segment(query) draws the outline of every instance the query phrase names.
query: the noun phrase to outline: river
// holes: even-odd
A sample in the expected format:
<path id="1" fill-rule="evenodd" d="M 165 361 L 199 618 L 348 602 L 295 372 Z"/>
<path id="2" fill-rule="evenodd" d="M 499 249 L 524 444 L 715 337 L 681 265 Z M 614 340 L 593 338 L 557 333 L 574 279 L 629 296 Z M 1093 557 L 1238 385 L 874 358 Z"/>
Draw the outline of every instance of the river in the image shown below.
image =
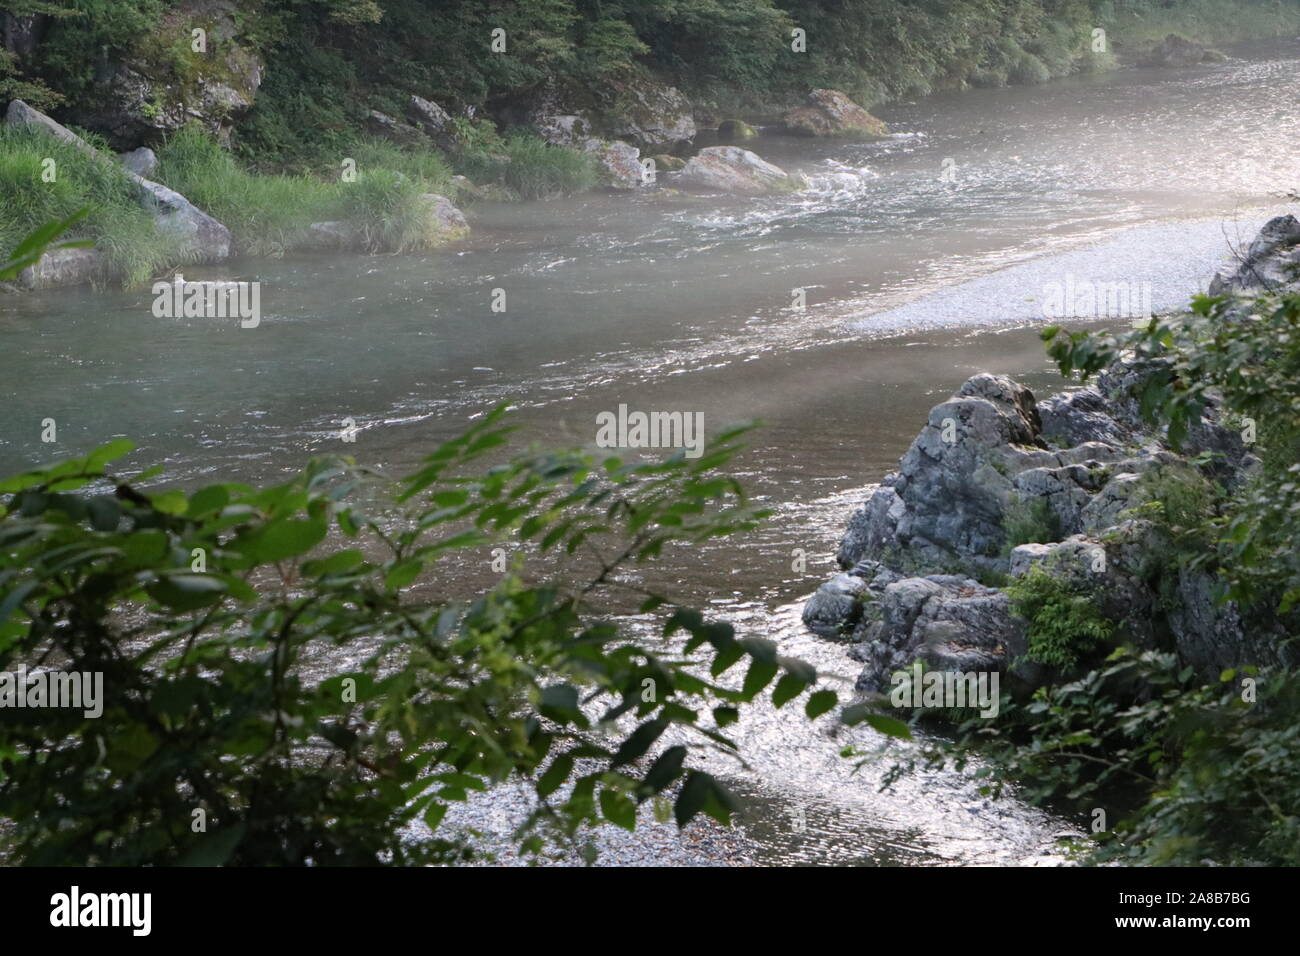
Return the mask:
<path id="1" fill-rule="evenodd" d="M 760 532 L 667 562 L 677 592 L 850 682 L 858 669 L 838 647 L 805 635 L 797 619 L 801 601 L 834 570 L 832 552 L 863 487 L 892 469 L 932 407 L 978 370 L 1012 374 L 1042 395 L 1060 388 L 1037 339 L 1047 288 L 1071 280 L 1149 285 L 1155 309 L 1173 309 L 1210 278 L 1300 183 L 1300 42 L 1240 46 L 1227 63 L 1179 72 L 1130 70 L 1031 87 L 944 94 L 879 110 L 895 134 L 874 143 L 816 142 L 765 136 L 751 146 L 767 159 L 810 176 L 811 188 L 794 195 L 762 199 L 680 195 L 661 190 L 530 204 L 482 204 L 470 210 L 474 236 L 460 247 L 427 255 L 243 260 L 186 270 L 186 277 L 260 280 L 262 321 L 252 330 L 233 320 L 154 318 L 151 292 L 69 290 L 0 298 L 0 374 L 7 396 L 0 431 L 0 466 L 5 474 L 125 435 L 138 442 L 129 464 L 167 463 L 172 479 L 272 481 L 316 454 L 338 452 L 399 472 L 499 400 L 515 402 L 523 441 L 592 445 L 597 412 L 630 409 L 701 412 L 709 432 L 739 420 L 762 419 L 737 467 L 751 492 L 777 511 Z M 878 770 L 858 773 L 835 755 L 841 745 L 794 713 L 758 710 L 737 730 L 753 768 L 730 775 L 747 808 L 735 832 L 648 826 L 636 835 L 603 837 L 608 861 L 919 864 L 1054 862 L 1053 839 L 1066 824 L 1008 798 L 993 804 L 950 773 L 918 777 L 878 794 Z M 518 802 L 503 798 L 463 811 L 461 821 L 496 830 L 507 827 Z M 42 420 L 57 422 L 57 444 L 41 443 Z M 349 418 L 360 428 L 353 445 L 339 439 Z M 797 572 L 796 548 L 810 556 Z"/>

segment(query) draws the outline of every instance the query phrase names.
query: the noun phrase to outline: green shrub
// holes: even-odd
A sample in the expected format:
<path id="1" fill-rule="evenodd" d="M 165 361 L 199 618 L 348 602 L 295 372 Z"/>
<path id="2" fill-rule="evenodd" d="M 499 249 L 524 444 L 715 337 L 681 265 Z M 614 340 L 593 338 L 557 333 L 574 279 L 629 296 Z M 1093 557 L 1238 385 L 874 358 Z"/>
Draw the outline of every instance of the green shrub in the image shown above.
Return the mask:
<path id="1" fill-rule="evenodd" d="M 364 246 L 370 251 L 407 252 L 435 245 L 439 237 L 436 225 L 420 195 L 429 191 L 451 192 L 449 167 L 435 152 L 406 152 L 386 143 L 359 141 L 346 157 L 356 160 L 356 181 L 327 181 L 308 175 L 259 174 L 248 171 L 201 129 L 190 125 L 170 138 L 160 152 L 159 178 L 230 227 L 241 249 L 259 255 L 280 255 L 302 243 L 312 222 L 345 220 L 360 230 Z"/>
<path id="2" fill-rule="evenodd" d="M 1067 674 L 1075 670 L 1113 636 L 1115 627 L 1099 610 L 1097 596 L 1040 564 L 1005 587 L 1014 612 L 1027 621 L 1028 659 L 1053 668 L 1059 673 Z"/>

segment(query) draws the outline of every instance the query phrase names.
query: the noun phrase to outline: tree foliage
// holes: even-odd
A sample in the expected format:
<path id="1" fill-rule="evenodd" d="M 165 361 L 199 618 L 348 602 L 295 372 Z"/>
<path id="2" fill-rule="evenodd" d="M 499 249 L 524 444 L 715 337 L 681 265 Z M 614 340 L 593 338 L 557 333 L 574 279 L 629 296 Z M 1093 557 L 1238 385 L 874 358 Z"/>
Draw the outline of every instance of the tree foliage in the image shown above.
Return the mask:
<path id="1" fill-rule="evenodd" d="M 512 778 L 532 781 L 538 808 L 517 837 L 530 853 L 601 821 L 634 828 L 638 806 L 660 794 L 671 796 L 679 824 L 703 813 L 727 821 L 734 801 L 719 781 L 696 765 L 700 747 L 737 755 L 724 729 L 769 685 L 779 706 L 817 682 L 813 668 L 780 655 L 775 646 L 643 589 L 634 570 L 663 551 L 752 527 L 762 516 L 719 468 L 734 450 L 737 433 L 719 435 L 704 458 L 642 463 L 598 462 L 580 453 L 532 453 L 486 467 L 509 437 L 499 409 L 431 454 L 414 474 L 394 483 L 347 461 L 316 461 L 285 484 L 263 489 L 220 483 L 189 492 L 147 490 L 109 468 L 131 446 L 126 442 L 0 483 L 0 670 L 27 666 L 104 674 L 103 714 L 95 719 L 76 709 L 0 709 L 0 815 L 16 824 L 11 859 L 30 864 L 407 864 L 461 860 L 469 848 L 440 825 L 450 804 Z M 437 571 L 448 562 L 486 562 L 492 545 L 532 550 L 543 580 L 527 582 L 519 565 L 479 595 L 455 599 L 437 588 Z M 608 612 L 617 596 L 630 594 L 659 617 L 662 638 L 638 636 Z M 805 702 L 810 717 L 832 709 L 837 695 L 820 689 Z"/>

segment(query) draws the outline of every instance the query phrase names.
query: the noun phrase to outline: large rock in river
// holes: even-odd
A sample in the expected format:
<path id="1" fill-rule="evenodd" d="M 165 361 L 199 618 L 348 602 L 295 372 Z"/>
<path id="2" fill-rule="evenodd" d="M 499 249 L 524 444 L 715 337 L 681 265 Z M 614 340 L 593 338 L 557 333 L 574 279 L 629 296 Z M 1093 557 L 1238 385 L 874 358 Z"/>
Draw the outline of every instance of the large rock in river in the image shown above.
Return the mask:
<path id="1" fill-rule="evenodd" d="M 815 89 L 808 94 L 808 105 L 791 110 L 782 119 L 787 132 L 796 135 L 819 137 L 841 136 L 850 137 L 881 136 L 887 133 L 886 125 L 840 91 L 824 89 Z"/>
<path id="2" fill-rule="evenodd" d="M 752 152 L 735 146 L 717 146 L 703 149 L 689 160 L 681 170 L 673 174 L 675 183 L 680 186 L 711 191 L 757 195 L 794 190 L 802 185 L 802 178 L 791 175 L 779 167 L 765 161 Z"/>

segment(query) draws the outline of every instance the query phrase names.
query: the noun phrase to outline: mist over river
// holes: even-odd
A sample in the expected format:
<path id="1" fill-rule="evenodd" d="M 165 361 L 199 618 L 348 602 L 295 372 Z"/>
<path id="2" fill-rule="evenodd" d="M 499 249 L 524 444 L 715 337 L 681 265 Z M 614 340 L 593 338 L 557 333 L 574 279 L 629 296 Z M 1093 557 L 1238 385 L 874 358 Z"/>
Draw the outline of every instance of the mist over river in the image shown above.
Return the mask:
<path id="1" fill-rule="evenodd" d="M 760 531 L 688 555 L 666 554 L 659 574 L 675 582 L 674 595 L 732 618 L 742 633 L 759 634 L 851 683 L 859 667 L 838 647 L 804 633 L 800 603 L 834 569 L 833 552 L 862 487 L 891 470 L 933 407 L 976 371 L 1010 374 L 1043 396 L 1061 388 L 1037 337 L 1047 287 L 1073 280 L 1148 285 L 1155 310 L 1178 308 L 1300 187 L 1300 41 L 1237 47 L 1228 62 L 1184 71 L 1127 70 L 1027 87 L 954 93 L 877 110 L 895 133 L 881 142 L 846 143 L 765 136 L 748 145 L 767 160 L 808 175 L 810 189 L 773 198 L 690 196 L 659 190 L 527 204 L 481 204 L 471 209 L 472 239 L 449 250 L 421 256 L 324 256 L 242 261 L 184 270 L 185 277 L 260 280 L 262 319 L 254 330 L 232 320 L 154 317 L 150 290 L 63 290 L 0 298 L 0 375 L 6 398 L 0 426 L 0 467 L 7 474 L 124 436 L 138 443 L 129 466 L 166 462 L 171 481 L 277 481 L 317 454 L 342 453 L 398 474 L 500 400 L 515 403 L 521 442 L 591 446 L 598 412 L 628 408 L 702 413 L 707 432 L 753 417 L 764 422 L 735 466 L 750 492 L 777 512 Z M 756 709 L 735 729 L 753 769 L 728 775 L 747 807 L 733 834 L 702 824 L 601 836 L 609 861 L 892 864 L 1048 862 L 1065 822 L 1006 798 L 993 803 L 951 774 L 920 775 L 879 794 L 877 770 L 855 774 L 834 741 L 796 712 Z M 523 799 L 508 792 L 468 806 L 448 820 L 506 833 Z M 57 421 L 58 444 L 41 444 L 41 421 Z M 359 428 L 354 445 L 339 441 L 348 418 Z M 492 311 L 494 289 L 505 290 L 506 311 Z M 807 568 L 793 571 L 795 548 L 808 553 Z M 463 587 L 485 569 L 464 569 Z M 849 737 L 871 747 L 871 730 Z"/>

